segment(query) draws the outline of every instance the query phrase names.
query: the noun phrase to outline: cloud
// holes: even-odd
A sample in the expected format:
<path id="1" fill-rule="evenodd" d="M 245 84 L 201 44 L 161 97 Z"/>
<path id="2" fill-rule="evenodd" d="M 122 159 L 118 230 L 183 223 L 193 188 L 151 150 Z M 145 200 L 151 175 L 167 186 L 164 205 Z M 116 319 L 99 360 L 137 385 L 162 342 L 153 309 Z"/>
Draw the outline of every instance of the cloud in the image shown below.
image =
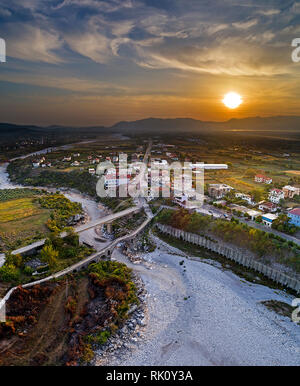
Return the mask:
<path id="1" fill-rule="evenodd" d="M 73 7 L 84 8 L 88 7 L 105 12 L 109 12 L 107 13 L 119 11 L 121 9 L 126 8 L 130 8 L 134 7 L 134 2 L 131 0 L 112 0 L 108 1 L 90 0 L 63 0 L 61 3 L 53 7 L 53 9 L 57 10 L 68 7 Z"/>
<path id="2" fill-rule="evenodd" d="M 46 31 L 39 28 L 23 24 L 11 24 L 7 27 L 6 34 L 8 31 L 7 48 L 7 55 L 16 58 L 24 60 L 51 63 L 60 63 L 64 60 L 54 53 L 54 50 L 59 49 L 63 43 L 58 34 L 54 31 Z"/>
<path id="3" fill-rule="evenodd" d="M 110 44 L 110 40 L 106 36 L 99 33 L 87 33 L 75 35 L 66 36 L 65 39 L 70 48 L 74 51 L 84 56 L 89 58 L 94 61 L 100 63 L 107 63 L 111 59 L 112 55 L 112 50 Z"/>
<path id="4" fill-rule="evenodd" d="M 261 10 L 257 11 L 257 13 L 265 16 L 271 16 L 278 15 L 281 11 L 278 9 L 271 9 L 273 8 L 269 9 Z"/>
<path id="5" fill-rule="evenodd" d="M 25 78 L 22 73 L 16 73 L 12 74 L 8 73 L 0 73 L 0 81 L 4 81 L 12 83 L 43 87 L 62 90 L 69 91 L 83 95 L 102 95 L 123 95 L 133 91 L 126 88 L 128 87 L 113 84 L 112 82 L 99 81 L 91 79 L 85 79 L 77 77 L 68 77 L 61 75 L 54 75 L 27 73 Z"/>
<path id="6" fill-rule="evenodd" d="M 258 21 L 257 19 L 253 19 L 245 22 L 240 22 L 232 23 L 234 24 L 232 25 L 238 29 L 244 29 L 242 30 L 248 29 L 254 26 L 258 23 Z"/>
<path id="7" fill-rule="evenodd" d="M 69 63 L 78 54 L 96 63 L 117 66 L 121 63 L 131 67 L 133 62 L 139 66 L 155 69 L 172 69 L 190 72 L 233 75 L 269 75 L 289 73 L 291 69 L 285 60 L 278 55 L 276 50 L 285 45 L 290 33 L 297 33 L 298 24 L 295 19 L 300 11 L 298 1 L 282 9 L 278 0 L 268 2 L 269 8 L 257 0 L 246 1 L 216 0 L 213 5 L 209 2 L 174 0 L 161 3 L 144 0 L 60 0 L 24 0 L 21 5 L 14 0 L 4 0 L 4 4 L 14 17 L 20 14 L 23 20 L 16 23 L 5 23 L 4 27 L 7 31 L 9 55 L 25 60 L 54 63 Z"/>

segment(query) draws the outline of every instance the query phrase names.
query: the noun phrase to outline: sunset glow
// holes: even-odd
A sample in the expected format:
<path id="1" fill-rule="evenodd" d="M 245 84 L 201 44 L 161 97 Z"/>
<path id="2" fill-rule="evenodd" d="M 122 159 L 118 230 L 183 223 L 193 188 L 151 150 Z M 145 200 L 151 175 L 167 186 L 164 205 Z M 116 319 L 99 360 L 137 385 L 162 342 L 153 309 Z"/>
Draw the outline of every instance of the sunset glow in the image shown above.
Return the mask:
<path id="1" fill-rule="evenodd" d="M 243 102 L 241 96 L 238 94 L 234 92 L 228 92 L 224 97 L 223 102 L 225 106 L 231 109 L 234 109 L 240 106 L 241 103 Z"/>

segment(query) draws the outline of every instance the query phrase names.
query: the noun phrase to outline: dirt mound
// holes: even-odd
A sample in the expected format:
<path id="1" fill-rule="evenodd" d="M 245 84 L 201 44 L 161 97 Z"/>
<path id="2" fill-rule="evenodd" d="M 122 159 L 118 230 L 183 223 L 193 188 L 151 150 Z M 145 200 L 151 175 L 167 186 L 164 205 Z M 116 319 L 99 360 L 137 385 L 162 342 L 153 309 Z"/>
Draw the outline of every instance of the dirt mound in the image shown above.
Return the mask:
<path id="1" fill-rule="evenodd" d="M 12 295 L 7 304 L 7 322 L 0 324 L 0 365 L 75 365 L 89 361 L 93 358 L 92 344 L 104 342 L 106 337 L 121 325 L 128 308 L 128 300 L 132 294 L 132 287 L 123 279 L 113 276 L 99 279 L 99 275 L 92 273 L 88 275 L 75 275 L 67 277 L 58 282 L 49 282 L 26 289 L 19 287 Z"/>

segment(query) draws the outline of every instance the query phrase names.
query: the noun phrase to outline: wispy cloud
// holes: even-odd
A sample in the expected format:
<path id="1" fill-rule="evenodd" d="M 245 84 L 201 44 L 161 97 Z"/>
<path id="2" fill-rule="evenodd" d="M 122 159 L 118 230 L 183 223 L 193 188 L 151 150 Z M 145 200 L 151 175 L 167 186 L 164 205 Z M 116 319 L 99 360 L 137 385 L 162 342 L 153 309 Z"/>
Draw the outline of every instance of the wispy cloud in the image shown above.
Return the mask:
<path id="1" fill-rule="evenodd" d="M 55 31 L 48 31 L 35 27 L 19 23 L 8 26 L 9 39 L 8 42 L 8 56 L 24 60 L 31 61 L 53 63 L 60 63 L 64 60 L 56 54 L 54 51 L 62 47 L 63 41 Z"/>
<path id="2" fill-rule="evenodd" d="M 175 0 L 158 3 L 141 0 L 60 0 L 24 0 L 21 4 L 15 0 L 3 0 L 3 10 L 8 13 L 4 25 L 8 43 L 9 55 L 23 60 L 54 63 L 69 62 L 74 59 L 74 53 L 100 64 L 111 64 L 118 65 L 118 58 L 123 65 L 126 61 L 130 67 L 134 63 L 140 66 L 155 69 L 167 68 L 185 71 L 236 75 L 281 74 L 290 72 L 290 66 L 277 55 L 275 49 L 286 43 L 286 38 L 290 39 L 289 34 L 297 31 L 297 16 L 300 12 L 299 1 L 290 1 L 282 7 L 279 0 L 269 1 L 267 6 L 258 0 L 240 1 L 229 0 L 223 1 L 217 0 L 212 4 L 207 2 Z M 287 20 L 290 24 L 291 30 L 286 29 Z M 245 48 L 245 43 L 251 44 Z"/>

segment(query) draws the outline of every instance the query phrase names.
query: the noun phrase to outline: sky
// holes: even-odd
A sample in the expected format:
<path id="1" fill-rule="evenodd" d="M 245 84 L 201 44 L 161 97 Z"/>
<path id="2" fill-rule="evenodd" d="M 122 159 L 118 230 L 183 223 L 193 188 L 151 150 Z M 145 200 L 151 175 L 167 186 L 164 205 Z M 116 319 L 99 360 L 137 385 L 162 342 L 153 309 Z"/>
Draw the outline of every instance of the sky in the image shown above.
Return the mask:
<path id="1" fill-rule="evenodd" d="M 172 118 L 177 117 L 189 117 L 197 119 L 220 121 L 251 116 L 300 115 L 300 64 L 292 61 L 292 40 L 300 37 L 300 1 L 279 0 L 56 0 L 0 0 L 0 38 L 5 39 L 7 60 L 0 64 L 0 121 L 24 124 L 52 125 L 56 124 L 80 126 L 101 125 L 108 126 L 123 120 L 135 120 L 150 117 Z M 242 105 L 234 110 L 226 108 L 222 102 L 224 95 L 231 90 L 239 93 L 243 99 Z"/>

